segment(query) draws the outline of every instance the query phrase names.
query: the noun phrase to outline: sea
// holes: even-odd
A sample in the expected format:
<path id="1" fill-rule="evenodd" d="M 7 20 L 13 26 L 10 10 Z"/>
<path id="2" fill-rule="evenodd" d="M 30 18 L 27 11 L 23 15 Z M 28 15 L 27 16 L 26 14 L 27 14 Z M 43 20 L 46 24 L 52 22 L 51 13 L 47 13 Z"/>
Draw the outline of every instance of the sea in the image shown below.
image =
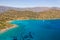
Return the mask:
<path id="1" fill-rule="evenodd" d="M 17 25 L 17 27 L 10 29 L 3 33 L 0 33 L 0 40 L 60 40 L 60 19 L 57 19 L 53 20 L 14 20 L 9 23 Z"/>

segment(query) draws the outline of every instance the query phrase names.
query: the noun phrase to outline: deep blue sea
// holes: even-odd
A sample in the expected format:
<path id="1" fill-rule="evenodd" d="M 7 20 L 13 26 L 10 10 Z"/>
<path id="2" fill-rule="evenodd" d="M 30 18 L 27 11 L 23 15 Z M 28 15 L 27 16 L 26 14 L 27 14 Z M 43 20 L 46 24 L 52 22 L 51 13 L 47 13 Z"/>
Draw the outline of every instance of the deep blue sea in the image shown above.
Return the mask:
<path id="1" fill-rule="evenodd" d="M 0 34 L 0 40 L 60 40 L 60 20 L 58 19 L 56 20 L 15 20 L 9 23 L 14 24 L 18 25 L 17 26 L 16 28 L 11 28 L 13 29 L 8 30 L 5 32 Z"/>

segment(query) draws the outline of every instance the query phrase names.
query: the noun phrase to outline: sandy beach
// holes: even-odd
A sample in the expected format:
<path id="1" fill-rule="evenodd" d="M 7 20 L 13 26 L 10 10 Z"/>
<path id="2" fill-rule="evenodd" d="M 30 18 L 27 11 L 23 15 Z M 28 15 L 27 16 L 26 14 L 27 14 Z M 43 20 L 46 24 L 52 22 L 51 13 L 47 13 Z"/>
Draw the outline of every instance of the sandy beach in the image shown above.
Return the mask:
<path id="1" fill-rule="evenodd" d="M 6 23 L 9 23 L 13 21 L 11 19 L 10 21 L 6 21 Z"/>

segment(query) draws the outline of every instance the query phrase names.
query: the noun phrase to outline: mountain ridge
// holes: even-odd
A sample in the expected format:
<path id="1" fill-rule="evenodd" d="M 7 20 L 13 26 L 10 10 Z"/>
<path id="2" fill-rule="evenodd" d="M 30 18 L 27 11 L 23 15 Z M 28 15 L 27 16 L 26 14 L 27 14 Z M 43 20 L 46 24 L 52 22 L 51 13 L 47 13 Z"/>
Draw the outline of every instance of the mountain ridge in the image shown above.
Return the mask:
<path id="1" fill-rule="evenodd" d="M 56 10 L 60 10 L 60 8 L 58 7 L 33 7 L 29 8 L 31 7 L 25 8 L 20 8 L 12 7 L 4 6 L 0 6 L 0 12 L 4 12 L 8 10 L 12 10 L 23 11 L 28 11 L 39 12 L 47 11 L 52 9 Z"/>

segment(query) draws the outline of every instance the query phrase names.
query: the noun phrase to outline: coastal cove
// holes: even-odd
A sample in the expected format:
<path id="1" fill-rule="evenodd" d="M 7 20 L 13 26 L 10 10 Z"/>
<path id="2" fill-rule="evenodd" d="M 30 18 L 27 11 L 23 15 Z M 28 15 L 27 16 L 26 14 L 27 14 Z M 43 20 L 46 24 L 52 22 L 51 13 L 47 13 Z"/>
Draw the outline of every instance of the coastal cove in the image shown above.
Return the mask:
<path id="1" fill-rule="evenodd" d="M 14 20 L 9 23 L 16 25 L 14 24 L 19 25 L 17 27 L 13 28 L 12 28 L 1 34 L 0 35 L 0 40 L 60 40 L 60 19 L 55 19 L 57 20 Z"/>

